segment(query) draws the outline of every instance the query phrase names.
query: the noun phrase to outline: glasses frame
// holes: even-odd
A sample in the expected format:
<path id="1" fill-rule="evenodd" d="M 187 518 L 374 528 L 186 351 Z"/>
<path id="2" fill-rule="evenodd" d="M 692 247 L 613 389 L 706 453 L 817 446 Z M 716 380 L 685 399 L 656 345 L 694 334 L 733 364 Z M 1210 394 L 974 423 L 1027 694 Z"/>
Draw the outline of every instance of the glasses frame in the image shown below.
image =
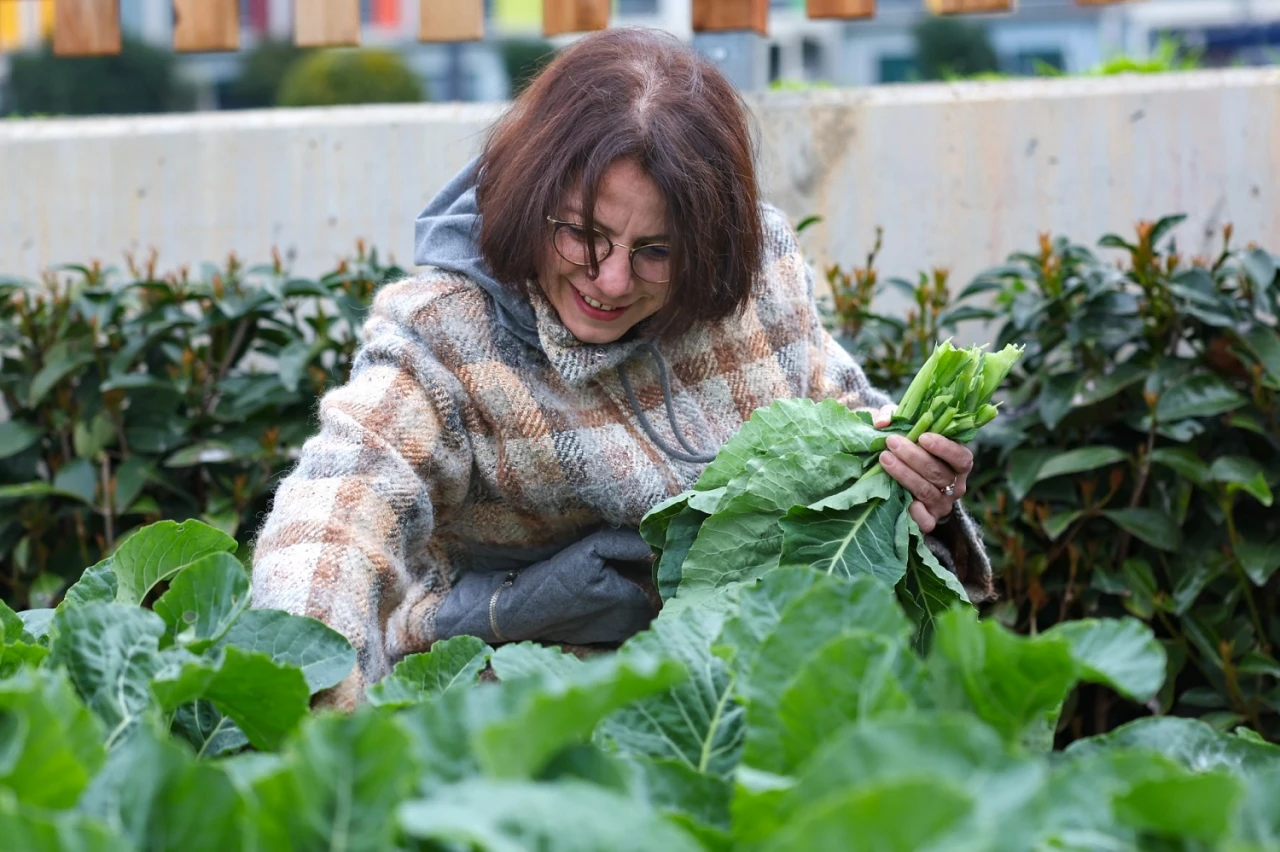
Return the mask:
<path id="1" fill-rule="evenodd" d="M 630 246 L 612 241 L 609 237 L 598 229 L 592 228 L 591 230 L 601 238 L 609 245 L 609 249 L 601 256 L 596 259 L 597 266 L 612 255 L 614 247 L 619 247 L 627 250 L 629 255 L 629 266 L 632 273 L 642 280 L 654 284 L 665 284 L 670 282 L 670 277 L 656 281 L 643 276 L 635 269 L 634 262 L 635 256 L 638 251 L 655 246 L 659 246 L 670 250 L 670 245 L 665 243 L 648 243 L 638 246 Z M 565 256 L 558 247 L 556 237 L 560 228 L 568 226 L 584 231 L 589 230 L 581 223 L 559 220 L 547 215 L 547 219 L 553 226 L 553 245 L 558 255 L 568 262 L 580 267 L 590 267 L 591 263 L 581 263 Z"/>

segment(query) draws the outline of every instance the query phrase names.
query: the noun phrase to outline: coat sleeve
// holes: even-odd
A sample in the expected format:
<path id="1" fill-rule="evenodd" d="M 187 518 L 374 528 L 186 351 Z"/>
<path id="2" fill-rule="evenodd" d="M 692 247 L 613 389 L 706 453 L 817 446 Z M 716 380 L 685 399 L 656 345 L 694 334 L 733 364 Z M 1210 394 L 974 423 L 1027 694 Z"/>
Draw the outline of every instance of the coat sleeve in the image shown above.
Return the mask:
<path id="1" fill-rule="evenodd" d="M 399 656 L 428 648 L 434 638 L 434 613 L 447 591 L 448 577 L 430 557 L 432 535 L 438 524 L 465 500 L 473 457 L 460 414 L 461 386 L 426 349 L 420 338 L 375 305 L 348 383 L 325 394 L 319 406 L 319 431 L 304 444 L 297 464 L 280 485 L 254 546 L 251 605 L 316 618 L 345 636 L 357 651 L 357 665 L 342 683 L 316 696 L 316 705 L 351 709 L 364 699 L 365 686 L 383 677 Z"/>
<path id="2" fill-rule="evenodd" d="M 816 400 L 834 398 L 853 410 L 874 409 L 895 402 L 890 396 L 872 385 L 855 359 L 828 331 L 818 310 L 815 295 L 815 278 L 812 267 L 802 255 L 793 231 L 783 218 L 785 252 L 794 253 L 794 260 L 785 266 L 805 276 L 804 290 L 808 295 L 808 356 L 811 378 L 810 397 Z M 971 601 L 975 604 L 995 598 L 991 565 L 977 523 L 958 501 L 952 517 L 925 539 L 931 551 L 964 585 Z"/>

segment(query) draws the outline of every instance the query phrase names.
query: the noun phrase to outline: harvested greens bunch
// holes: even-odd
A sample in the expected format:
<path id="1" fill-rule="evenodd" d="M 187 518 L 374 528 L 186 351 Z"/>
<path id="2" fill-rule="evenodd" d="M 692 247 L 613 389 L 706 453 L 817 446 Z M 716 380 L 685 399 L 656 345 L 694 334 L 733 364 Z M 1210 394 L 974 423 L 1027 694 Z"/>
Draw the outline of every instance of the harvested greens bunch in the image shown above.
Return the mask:
<path id="1" fill-rule="evenodd" d="M 969 601 L 962 584 L 930 553 L 920 529 L 907 511 L 913 497 L 883 470 L 877 460 L 891 434 L 904 434 L 914 441 L 928 430 L 964 443 L 997 416 L 993 395 L 1023 351 L 1017 345 L 989 355 L 980 347 L 959 349 L 947 341 L 936 347 L 905 393 L 887 430 L 875 429 L 870 411 L 853 411 L 836 401 L 781 400 L 756 412 L 708 466 L 693 489 L 661 503 L 645 516 L 639 531 L 656 552 L 655 581 L 663 598 L 677 608 L 707 599 L 780 566 L 812 566 L 830 575 L 873 575 L 894 588 L 925 638 L 935 617 L 957 601 Z"/>

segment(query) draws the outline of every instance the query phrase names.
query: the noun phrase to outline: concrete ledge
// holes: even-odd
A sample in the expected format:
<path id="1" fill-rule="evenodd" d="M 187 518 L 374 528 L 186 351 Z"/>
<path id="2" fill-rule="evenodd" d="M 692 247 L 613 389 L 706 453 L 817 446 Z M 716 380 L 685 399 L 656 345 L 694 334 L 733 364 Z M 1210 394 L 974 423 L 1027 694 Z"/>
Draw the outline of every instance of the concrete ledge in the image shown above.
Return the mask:
<path id="1" fill-rule="evenodd" d="M 768 197 L 795 219 L 815 213 L 825 220 L 803 238 L 818 263 L 860 263 L 879 225 L 885 227 L 884 274 L 909 276 L 937 264 L 950 267 L 959 281 L 1033 242 L 1042 229 L 1091 242 L 1108 230 L 1130 231 L 1135 221 L 1177 211 L 1190 214 L 1178 237 L 1186 252 L 1208 250 L 1210 233 L 1231 220 L 1240 238 L 1280 247 L 1280 69 L 1236 69 L 1163 75 L 899 86 L 761 94 L 750 98 L 762 134 L 761 180 Z M 406 265 L 412 261 L 412 220 L 442 183 L 470 158 L 503 104 L 429 104 L 0 122 L 0 274 L 32 276 L 51 264 L 95 259 L 117 264 L 125 251 L 159 250 L 161 267 L 220 260 L 232 251 L 249 261 L 263 260 L 278 246 L 304 275 L 330 268 L 362 238 Z"/>

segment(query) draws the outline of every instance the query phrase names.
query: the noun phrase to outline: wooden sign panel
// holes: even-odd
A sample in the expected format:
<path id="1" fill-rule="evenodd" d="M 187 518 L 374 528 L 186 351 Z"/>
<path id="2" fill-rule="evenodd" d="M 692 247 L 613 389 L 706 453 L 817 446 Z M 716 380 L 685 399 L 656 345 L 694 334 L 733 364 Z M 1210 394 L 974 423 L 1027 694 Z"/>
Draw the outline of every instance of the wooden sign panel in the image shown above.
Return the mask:
<path id="1" fill-rule="evenodd" d="M 419 41 L 424 42 L 457 42 L 483 40 L 485 31 L 484 0 L 420 0 L 419 7 L 420 12 Z"/>
<path id="2" fill-rule="evenodd" d="M 935 15 L 945 15 L 983 13 L 1010 11 L 1014 9 L 1014 0 L 926 0 L 927 6 Z"/>
<path id="3" fill-rule="evenodd" d="M 55 4 L 53 49 L 56 56 L 84 56 L 118 54 L 121 49 L 121 35 L 119 15 L 119 0 L 58 0 Z"/>
<path id="4" fill-rule="evenodd" d="M 239 0 L 174 0 L 174 21 L 173 42 L 174 50 L 180 52 L 236 51 L 239 47 Z"/>
<path id="5" fill-rule="evenodd" d="M 567 33 L 601 30 L 608 28 L 611 0 L 543 0 L 543 34 L 548 37 Z"/>
<path id="6" fill-rule="evenodd" d="M 858 19 L 873 18 L 876 10 L 875 0 L 807 0 L 807 14 L 810 19 Z"/>
<path id="7" fill-rule="evenodd" d="M 350 46 L 360 45 L 360 0 L 295 0 L 295 45 L 302 47 Z"/>
<path id="8" fill-rule="evenodd" d="M 737 30 L 753 30 L 763 35 L 767 35 L 769 0 L 693 0 L 692 9 L 692 22 L 694 32 L 701 32 Z"/>

